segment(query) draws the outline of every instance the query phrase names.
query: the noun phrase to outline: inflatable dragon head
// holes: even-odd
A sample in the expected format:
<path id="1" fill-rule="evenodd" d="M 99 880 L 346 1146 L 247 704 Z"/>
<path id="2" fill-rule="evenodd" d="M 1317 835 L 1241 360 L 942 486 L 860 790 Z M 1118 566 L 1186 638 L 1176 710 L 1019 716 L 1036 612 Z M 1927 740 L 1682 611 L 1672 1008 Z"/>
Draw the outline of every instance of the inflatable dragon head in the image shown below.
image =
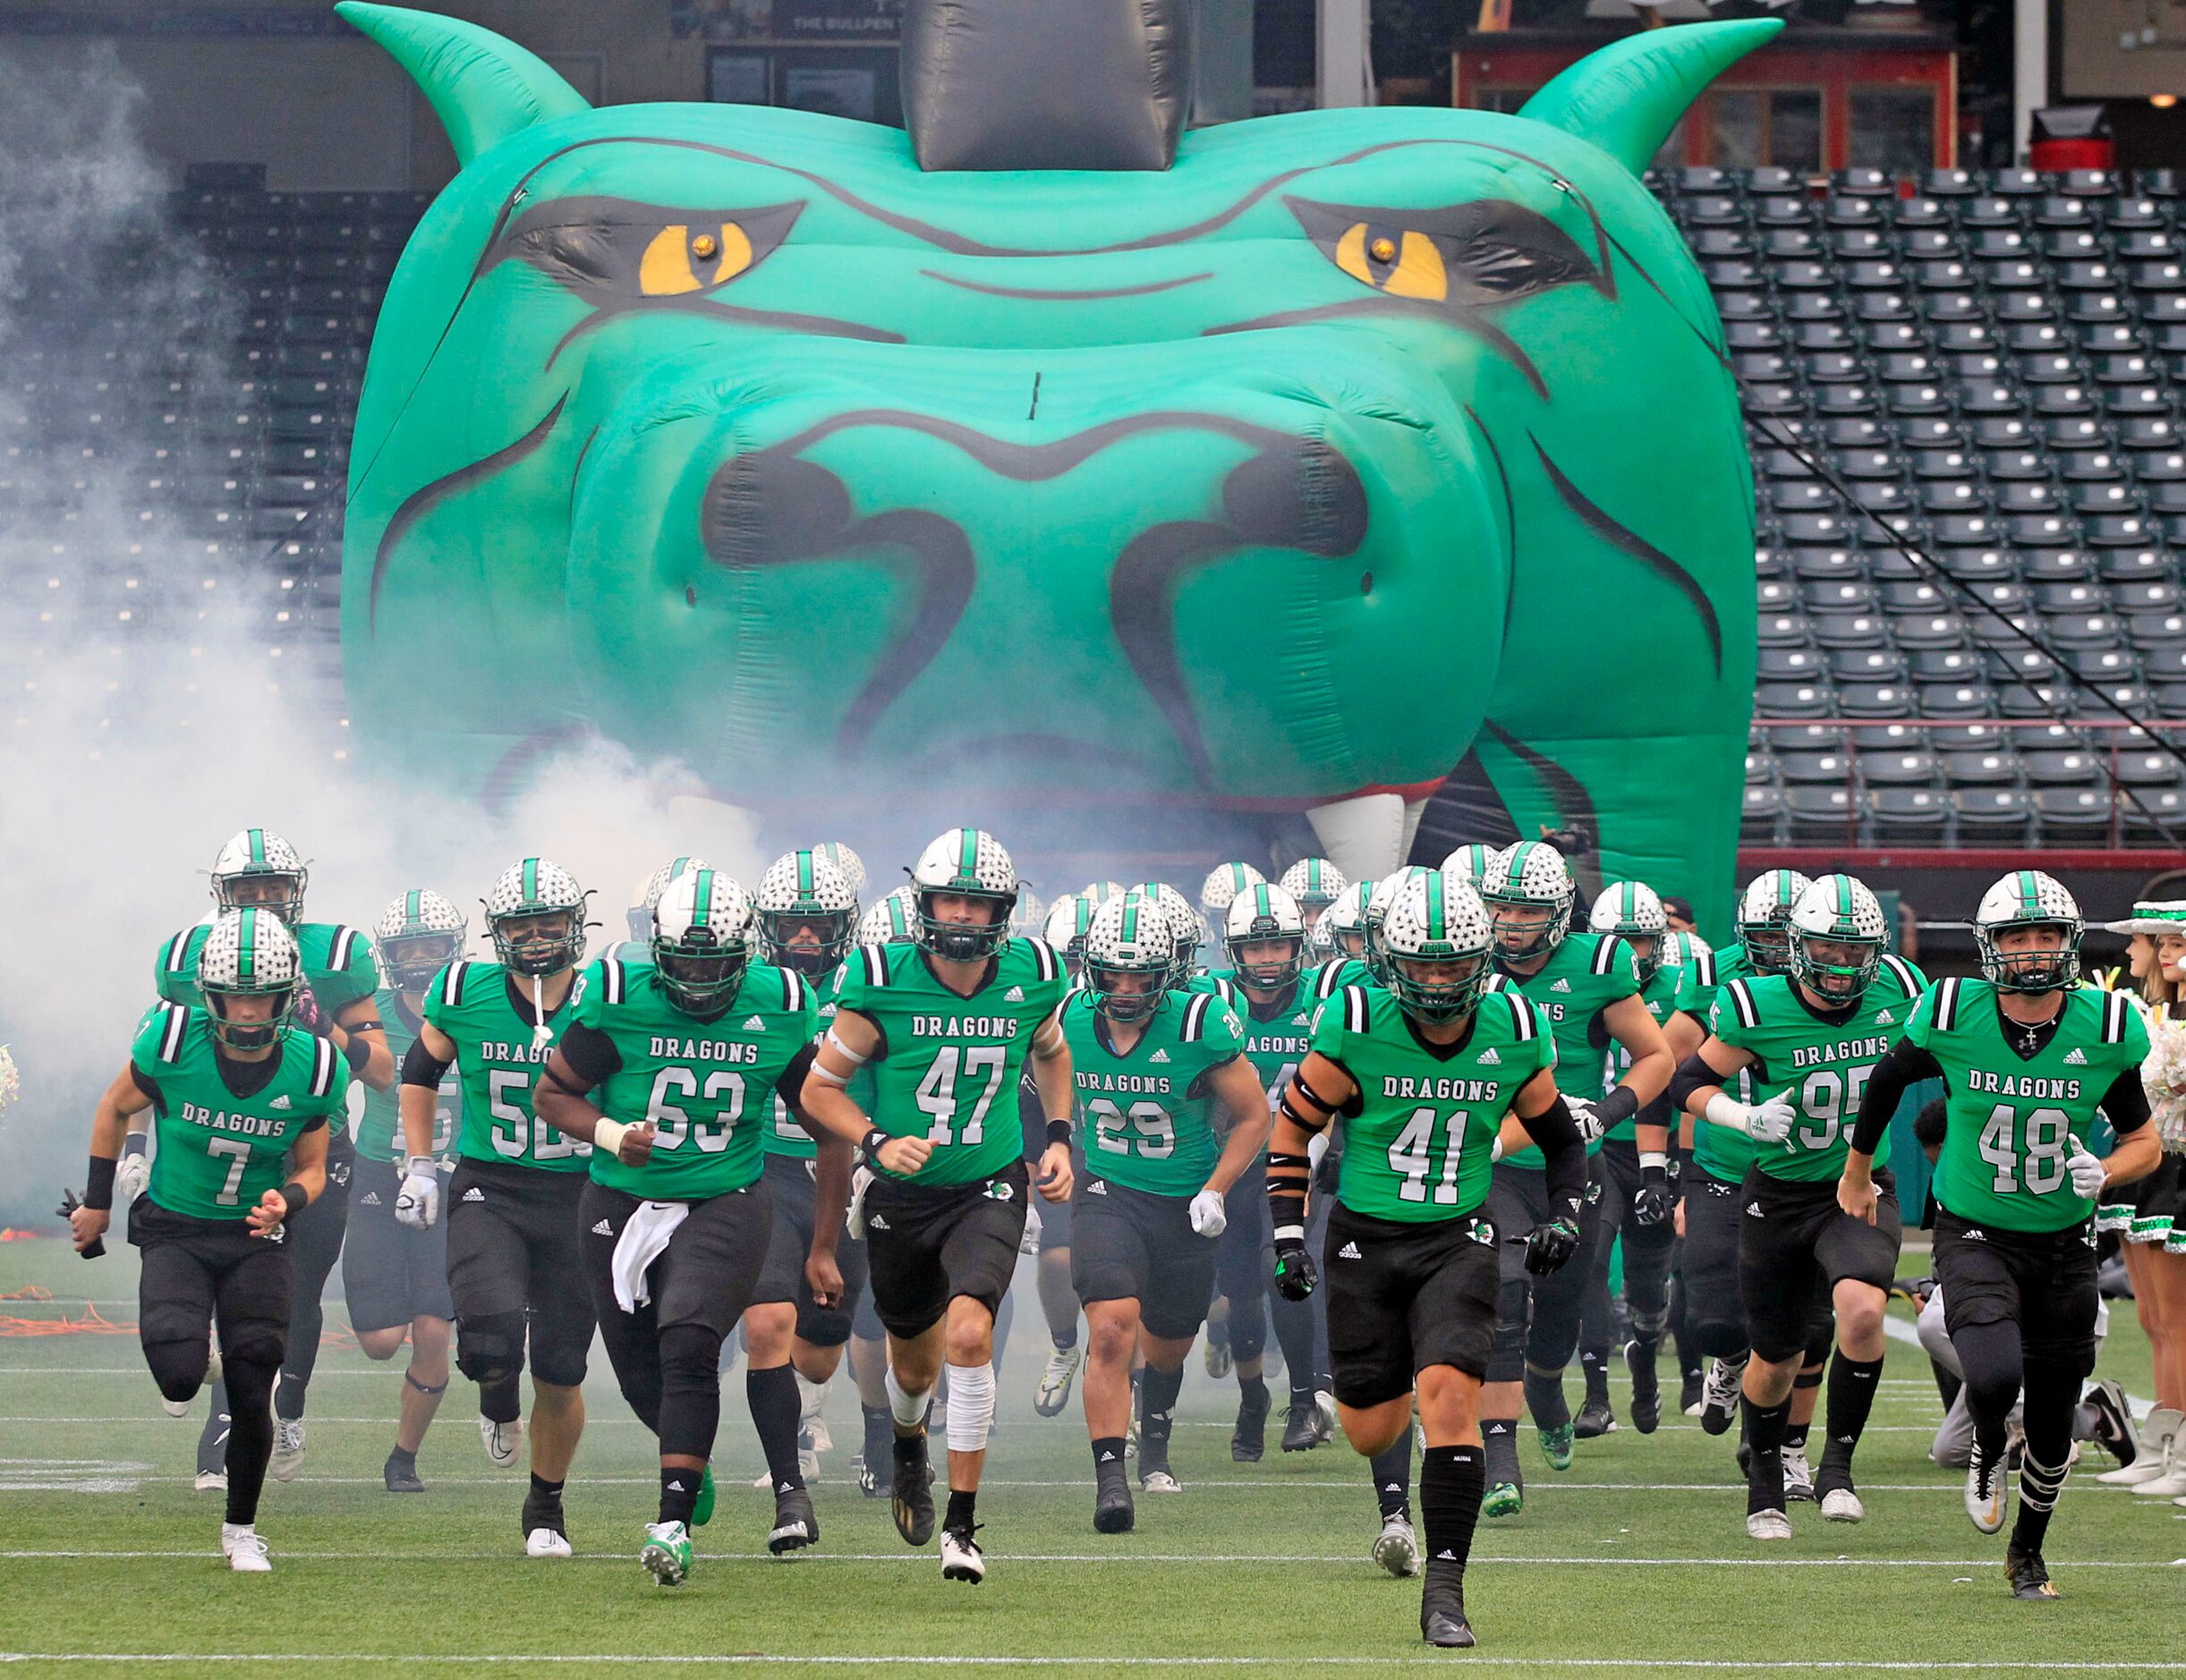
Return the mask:
<path id="1" fill-rule="evenodd" d="M 1425 107 L 1312 111 L 1186 133 L 1167 168 L 925 168 L 904 131 L 793 110 L 692 103 L 591 107 L 532 53 L 470 23 L 354 2 L 337 10 L 402 63 L 442 116 L 463 167 L 415 231 L 381 310 L 353 442 L 342 622 L 353 725 L 366 737 L 476 785 L 545 741 L 583 727 L 689 765 L 722 799 L 764 809 L 833 784 L 872 802 L 927 786 L 1307 811 L 1348 870 L 1391 867 L 1424 800 L 1463 762 L 1482 775 L 1518 823 L 1586 822 L 1614 869 L 1699 895 L 1729 876 L 1753 673 L 1752 488 L 1735 389 L 1706 286 L 1638 174 L 1707 81 L 1780 27 L 1764 21 L 1644 31 L 1578 63 L 1513 115 Z"/>

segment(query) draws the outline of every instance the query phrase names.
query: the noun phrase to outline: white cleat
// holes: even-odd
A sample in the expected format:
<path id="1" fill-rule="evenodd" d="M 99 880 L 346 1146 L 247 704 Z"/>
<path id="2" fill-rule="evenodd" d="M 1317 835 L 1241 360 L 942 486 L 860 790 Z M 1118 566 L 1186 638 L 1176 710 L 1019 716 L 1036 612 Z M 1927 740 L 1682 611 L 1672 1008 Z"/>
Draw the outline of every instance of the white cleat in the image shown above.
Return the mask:
<path id="1" fill-rule="evenodd" d="M 1781 1449 L 1780 1457 L 1782 1464 L 1787 1500 L 1811 1503 L 1816 1497 L 1813 1473 L 1803 1448 L 1788 1447 Z"/>
<path id="2" fill-rule="evenodd" d="M 1848 1523 L 1859 1523 L 1864 1520 L 1865 1513 L 1864 1503 L 1853 1489 L 1847 1488 L 1833 1489 L 1822 1497 L 1820 1503 L 1821 1514 L 1829 1521 Z"/>
<path id="3" fill-rule="evenodd" d="M 1069 1348 L 1051 1347 L 1039 1380 L 1034 1401 L 1036 1413 L 1043 1418 L 1059 1415 L 1068 1401 L 1074 1380 L 1083 1358 L 1083 1348 L 1074 1344 Z"/>
<path id="4" fill-rule="evenodd" d="M 1792 1527 L 1786 1514 L 1779 1510 L 1766 1510 L 1749 1514 L 1745 1521 L 1749 1539 L 1763 1541 L 1790 1540 L 1792 1536 Z"/>
<path id="5" fill-rule="evenodd" d="M 497 1422 L 481 1415 L 477 1421 L 483 1447 L 489 1459 L 498 1468 L 506 1469 L 515 1465 L 523 1443 L 523 1423 L 520 1418 L 506 1423 Z"/>
<path id="6" fill-rule="evenodd" d="M 943 1579 L 975 1584 L 983 1581 L 986 1568 L 982 1552 L 969 1530 L 946 1529 L 942 1532 L 940 1550 Z"/>
<path id="7" fill-rule="evenodd" d="M 252 1525 L 223 1523 L 221 1543 L 223 1554 L 231 1570 L 239 1573 L 270 1573 L 272 1568 L 265 1541 L 256 1534 Z"/>
<path id="8" fill-rule="evenodd" d="M 1985 1464 L 1977 1441 L 1972 1452 L 1972 1460 L 1969 1467 L 1964 1497 L 1966 1512 L 1979 1532 L 1992 1535 L 2003 1530 L 2008 1506 L 2008 1476 L 2002 1464 L 1991 1466 Z"/>
<path id="9" fill-rule="evenodd" d="M 1392 1515 L 1386 1520 L 1372 1548 L 1372 1559 L 1392 1577 L 1402 1579 L 1416 1575 L 1419 1566 L 1418 1543 L 1413 1526 L 1403 1515 Z"/>
<path id="10" fill-rule="evenodd" d="M 196 1472 L 193 1481 L 193 1490 L 199 1492 L 225 1492 L 227 1486 L 227 1476 L 225 1469 L 216 1470 L 201 1470 Z"/>
<path id="11" fill-rule="evenodd" d="M 285 1483 L 293 1481 L 300 1472 L 305 1455 L 305 1426 L 302 1420 L 286 1420 L 276 1417 L 268 1472 L 274 1480 Z"/>
<path id="12" fill-rule="evenodd" d="M 189 1415 L 191 1403 L 187 1401 L 176 1401 L 168 1399 L 162 1396 L 160 1399 L 160 1405 L 168 1417 L 177 1419 L 183 1419 Z"/>
<path id="13" fill-rule="evenodd" d="M 574 1548 L 566 1536 L 555 1530 L 539 1526 L 530 1531 L 525 1540 L 525 1555 L 532 1558 L 568 1558 L 574 1556 Z"/>
<path id="14" fill-rule="evenodd" d="M 1139 1481 L 1142 1491 L 1155 1494 L 1169 1494 L 1181 1492 L 1181 1484 L 1170 1472 L 1166 1470 L 1154 1470 L 1143 1474 Z"/>

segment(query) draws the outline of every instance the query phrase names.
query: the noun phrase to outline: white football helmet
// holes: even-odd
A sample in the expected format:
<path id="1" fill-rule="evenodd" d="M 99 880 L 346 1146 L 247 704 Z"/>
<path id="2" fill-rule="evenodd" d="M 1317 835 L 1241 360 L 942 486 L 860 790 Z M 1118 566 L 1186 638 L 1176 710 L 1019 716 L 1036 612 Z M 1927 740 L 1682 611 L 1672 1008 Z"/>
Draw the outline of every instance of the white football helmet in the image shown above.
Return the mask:
<path id="1" fill-rule="evenodd" d="M 499 960 L 513 975 L 542 978 L 574 966 L 583 959 L 586 945 L 584 917 L 587 896 L 571 874 L 550 860 L 531 856 L 511 865 L 497 879 L 484 904 L 488 929 Z"/>
<path id="2" fill-rule="evenodd" d="M 220 910 L 214 918 L 200 955 L 197 978 L 216 1040 L 236 1051 L 261 1049 L 276 1041 L 290 1020 L 302 973 L 300 953 L 293 935 L 278 912 L 270 905 Z M 274 1009 L 266 1019 L 242 1022 L 232 1019 L 228 1007 L 234 998 L 247 997 L 271 997 Z"/>
<path id="3" fill-rule="evenodd" d="M 1790 972 L 1809 991 L 1833 1005 L 1855 1003 L 1875 977 L 1889 938 L 1889 926 L 1875 894 L 1856 878 L 1840 872 L 1814 878 L 1792 909 L 1789 929 Z M 1859 955 L 1855 962 L 1825 961 L 1811 948 L 1816 941 L 1858 948 Z"/>
<path id="4" fill-rule="evenodd" d="M 868 879 L 866 869 L 858 854 L 848 846 L 839 842 L 829 841 L 818 844 L 810 849 L 826 858 L 841 873 L 853 894 L 862 894 Z"/>
<path id="5" fill-rule="evenodd" d="M 1081 891 L 1079 895 L 1087 898 L 1096 905 L 1106 901 L 1110 898 L 1122 895 L 1127 889 L 1122 884 L 1110 880 L 1088 883 Z"/>
<path id="6" fill-rule="evenodd" d="M 1012 913 L 1011 929 L 1013 935 L 1037 937 L 1046 921 L 1049 907 L 1047 903 L 1029 888 L 1021 885 L 1018 901 Z"/>
<path id="7" fill-rule="evenodd" d="M 895 889 L 865 912 L 857 929 L 858 944 L 884 945 L 914 942 L 914 898 L 911 888 L 906 885 Z"/>
<path id="8" fill-rule="evenodd" d="M 1577 885 L 1561 851 L 1546 842 L 1521 840 L 1494 855 L 1477 890 L 1496 924 L 1496 955 L 1506 962 L 1526 962 L 1552 953 L 1569 932 Z M 1550 912 L 1544 921 L 1518 922 L 1516 914 L 1541 910 Z"/>
<path id="9" fill-rule="evenodd" d="M 1499 849 L 1478 842 L 1457 848 L 1442 861 L 1441 867 L 1444 872 L 1457 874 L 1477 887 L 1484 880 L 1490 863 L 1498 853 Z"/>
<path id="10" fill-rule="evenodd" d="M 467 937 L 467 921 L 448 899 L 430 889 L 412 889 L 389 903 L 373 928 L 373 940 L 382 970 L 395 991 L 415 994 L 424 992 L 441 971 L 462 957 Z"/>
<path id="11" fill-rule="evenodd" d="M 1220 865 L 1204 878 L 1200 893 L 1200 904 L 1211 915 L 1222 916 L 1237 895 L 1246 887 L 1264 882 L 1265 878 L 1262 871 L 1247 862 L 1235 861 Z"/>
<path id="12" fill-rule="evenodd" d="M 1681 970 L 1693 962 L 1704 947 L 1697 936 L 1672 930 L 1663 935 L 1663 949 L 1662 968 L 1672 970 Z"/>
<path id="13" fill-rule="evenodd" d="M 1314 929 L 1316 945 L 1330 959 L 1365 958 L 1367 929 L 1366 916 L 1369 899 L 1378 882 L 1368 878 L 1352 882 L 1325 911 Z"/>
<path id="14" fill-rule="evenodd" d="M 254 827 L 239 831 L 222 846 L 209 872 L 215 901 L 221 909 L 267 908 L 293 928 L 302 918 L 309 870 L 296 851 L 283 836 L 269 829 Z"/>
<path id="15" fill-rule="evenodd" d="M 1170 988 L 1182 988 L 1188 983 L 1196 969 L 1199 951 L 1206 937 L 1206 929 L 1198 912 L 1178 889 L 1165 882 L 1144 882 L 1130 887 L 1125 896 L 1135 896 L 1156 902 L 1170 921 L 1173 943 Z"/>
<path id="16" fill-rule="evenodd" d="M 1042 938 L 1061 956 L 1068 972 L 1075 975 L 1081 968 L 1092 918 L 1096 906 L 1093 901 L 1082 895 L 1073 894 L 1061 896 L 1050 907 L 1042 932 Z"/>
<path id="17" fill-rule="evenodd" d="M 1324 858 L 1310 857 L 1293 863 L 1281 876 L 1279 884 L 1294 902 L 1309 927 L 1349 883 L 1347 877 L 1331 862 Z"/>
<path id="18" fill-rule="evenodd" d="M 1625 881 L 1607 884 L 1591 908 L 1588 928 L 1594 932 L 1615 934 L 1626 941 L 1634 952 L 1642 985 L 1649 984 L 1663 963 L 1663 940 L 1668 932 L 1667 917 L 1659 895 L 1643 881 Z"/>
<path id="19" fill-rule="evenodd" d="M 659 987 L 681 1011 L 710 1021 L 732 1005 L 747 967 L 753 916 L 752 901 L 739 883 L 709 867 L 678 875 L 666 888 L 655 908 L 651 949 Z"/>
<path id="20" fill-rule="evenodd" d="M 2021 870 L 2002 878 L 1986 891 L 1977 911 L 1974 931 L 1984 978 L 2003 991 L 2034 993 L 2068 989 L 2079 983 L 2079 951 L 2083 930 L 2081 914 L 2072 894 L 2052 877 L 2039 870 Z M 2056 927 L 2062 936 L 2056 948 L 2005 952 L 1997 946 L 1999 937 L 2015 929 Z"/>
<path id="21" fill-rule="evenodd" d="M 683 874 L 696 869 L 710 867 L 704 859 L 694 855 L 682 855 L 675 858 L 650 873 L 635 887 L 626 914 L 630 939 L 642 944 L 650 938 L 652 929 L 652 912 L 668 884 Z"/>
<path id="22" fill-rule="evenodd" d="M 762 877 L 753 903 L 761 953 L 766 961 L 810 977 L 831 972 L 846 956 L 859 921 L 859 902 L 841 871 L 817 848 L 787 853 L 772 863 Z"/>
<path id="23" fill-rule="evenodd" d="M 1489 912 L 1476 889 L 1459 876 L 1441 870 L 1423 871 L 1404 878 L 1384 908 L 1375 939 L 1382 954 L 1385 984 L 1407 1013 L 1425 1022 L 1445 1022 L 1472 1014 L 1491 974 L 1494 935 Z"/>
<path id="24" fill-rule="evenodd" d="M 1133 891 L 1102 904 L 1093 914 L 1086 938 L 1083 982 L 1101 1013 L 1115 1022 L 1144 1021 L 1160 1007 L 1175 970 L 1176 946 L 1173 920 L 1157 898 Z M 1143 980 L 1143 984 L 1119 989 L 1125 979 Z"/>
<path id="25" fill-rule="evenodd" d="M 1763 871 L 1749 882 L 1740 896 L 1736 926 L 1750 964 L 1757 974 L 1788 974 L 1790 960 L 1789 927 L 1792 910 L 1812 882 L 1796 870 L 1780 868 Z"/>
<path id="26" fill-rule="evenodd" d="M 1386 984 L 1386 971 L 1382 966 L 1378 931 L 1389 906 L 1407 882 L 1434 872 L 1424 866 L 1407 865 L 1374 883 L 1366 901 L 1364 919 L 1365 932 L 1364 959 L 1371 974 Z"/>
<path id="27" fill-rule="evenodd" d="M 1239 980 L 1255 990 L 1275 992 L 1295 980 L 1301 972 L 1307 936 L 1302 910 L 1281 885 L 1260 883 L 1239 893 L 1231 903 L 1224 921 L 1224 949 Z M 1272 944 L 1287 946 L 1288 955 L 1248 963 L 1243 954 L 1246 947 Z"/>
<path id="28" fill-rule="evenodd" d="M 951 961 L 975 962 L 990 957 L 1009 935 L 1010 919 L 1019 890 L 1010 855 L 991 836 L 981 830 L 966 827 L 949 830 L 927 845 L 912 869 L 912 883 L 915 895 L 914 938 L 931 955 Z M 941 893 L 986 902 L 990 919 L 982 923 L 940 921 L 935 914 L 933 900 Z"/>

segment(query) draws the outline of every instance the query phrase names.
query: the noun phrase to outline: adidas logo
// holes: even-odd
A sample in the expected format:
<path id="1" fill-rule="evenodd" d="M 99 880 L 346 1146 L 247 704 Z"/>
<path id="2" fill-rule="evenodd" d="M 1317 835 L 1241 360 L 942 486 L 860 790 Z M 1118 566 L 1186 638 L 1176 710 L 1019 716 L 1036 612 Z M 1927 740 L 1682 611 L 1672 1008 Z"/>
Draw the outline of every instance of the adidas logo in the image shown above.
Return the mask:
<path id="1" fill-rule="evenodd" d="M 1307 1014 L 1301 1013 L 1292 1017 L 1289 1024 L 1296 1026 L 1305 1026 L 1310 1024 L 1310 1020 Z"/>
<path id="2" fill-rule="evenodd" d="M 1391 1493 L 1396 1493 L 1403 1490 L 1401 1484 L 1393 1482 L 1384 1485 L 1382 1491 Z"/>
<path id="3" fill-rule="evenodd" d="M 1554 992 L 1569 992 L 1571 988 L 1568 980 L 1564 979 L 1559 979 L 1552 985 L 1550 989 Z"/>
<path id="4" fill-rule="evenodd" d="M 359 1206 L 376 1206 L 382 1205 L 376 1192 L 368 1192 L 360 1201 Z"/>
<path id="5" fill-rule="evenodd" d="M 674 1491 L 682 1491 L 685 1490 L 680 1481 L 672 1481 L 667 1486 L 668 1490 Z"/>
<path id="6" fill-rule="evenodd" d="M 747 1031 L 764 1031 L 764 1020 L 759 1015 L 755 1014 L 747 1018 L 743 1024 L 743 1030 Z"/>
<path id="7" fill-rule="evenodd" d="M 475 1185 L 466 1190 L 461 1201 L 464 1202 L 482 1202 L 485 1199 L 481 1189 Z"/>
<path id="8" fill-rule="evenodd" d="M 1757 1218 L 1765 1218 L 1756 1200 L 1756 1201 L 1748 1203 L 1745 1210 L 1748 1216 Z"/>
<path id="9" fill-rule="evenodd" d="M 795 1490 L 795 1485 L 786 1481 L 777 1485 L 776 1492 L 779 1495 Z"/>
<path id="10" fill-rule="evenodd" d="M 865 1226 L 868 1231 L 886 1231 L 891 1228 L 881 1216 L 875 1214 L 868 1214 L 865 1220 Z"/>
<path id="11" fill-rule="evenodd" d="M 1492 1047 L 1484 1051 L 1478 1058 L 1476 1065 L 1481 1066 L 1500 1065 L 1500 1056 L 1498 1052 Z"/>
<path id="12" fill-rule="evenodd" d="M 276 1110 L 288 1110 L 292 1107 L 291 1099 L 285 1093 L 275 1097 L 268 1105 L 270 1108 Z"/>
<path id="13" fill-rule="evenodd" d="M 1357 1260 L 1363 1258 L 1356 1242 L 1347 1242 L 1339 1252 L 1338 1258 L 1342 1259 Z"/>
<path id="14" fill-rule="evenodd" d="M 1963 1240 L 1987 1242 L 1986 1232 L 1977 1227 L 1968 1229 L 1962 1233 Z"/>
<path id="15" fill-rule="evenodd" d="M 1025 1001 L 1025 994 L 1022 987 L 1014 985 L 1005 993 L 1003 1000 L 1006 1003 L 1020 1003 Z"/>
<path id="16" fill-rule="evenodd" d="M 1112 1452 L 1103 1452 L 1097 1462 L 1103 1464 L 1115 1461 L 1116 1455 Z"/>
<path id="17" fill-rule="evenodd" d="M 608 1221 L 603 1218 L 595 1223 L 591 1229 L 591 1234 L 605 1236 L 612 1236 L 614 1233 Z"/>
<path id="18" fill-rule="evenodd" d="M 1150 1058 L 1151 1063 L 1161 1064 L 1167 1064 L 1170 1059 L 1165 1048 L 1158 1048 Z"/>
<path id="19" fill-rule="evenodd" d="M 2063 1059 L 2067 1065 L 2087 1065 L 2087 1059 L 2083 1050 L 2074 1048 Z"/>
<path id="20" fill-rule="evenodd" d="M 1436 1554 L 1435 1557 L 1437 1561 L 1447 1560 L 1455 1561 L 1455 1553 L 1447 1548 Z"/>
<path id="21" fill-rule="evenodd" d="M 1086 1194 L 1104 1196 L 1108 1193 L 1105 1181 L 1098 1179 L 1092 1179 L 1086 1182 Z"/>
<path id="22" fill-rule="evenodd" d="M 1881 1025 L 1894 1025 L 1894 1016 L 1889 1009 L 1885 1008 L 1877 1012 L 1875 1021 L 1875 1024 Z"/>

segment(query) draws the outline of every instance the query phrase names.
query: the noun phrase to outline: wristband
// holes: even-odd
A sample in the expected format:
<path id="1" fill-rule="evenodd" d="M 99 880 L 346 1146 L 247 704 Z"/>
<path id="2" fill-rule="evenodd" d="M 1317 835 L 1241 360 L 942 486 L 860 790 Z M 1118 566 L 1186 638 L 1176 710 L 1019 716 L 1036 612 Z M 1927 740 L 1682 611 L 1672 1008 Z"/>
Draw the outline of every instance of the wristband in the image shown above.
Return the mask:
<path id="1" fill-rule="evenodd" d="M 91 1156 L 89 1159 L 86 1187 L 82 1205 L 94 1210 L 111 1211 L 117 1164 L 114 1159 Z"/>
<path id="2" fill-rule="evenodd" d="M 861 1142 L 861 1148 L 868 1159 L 877 1159 L 880 1150 L 893 1140 L 890 1135 L 876 1126 L 869 1129 Z"/>
<path id="3" fill-rule="evenodd" d="M 1290 1224 L 1274 1226 L 1272 1236 L 1273 1242 L 1280 1243 L 1289 1241 L 1304 1242 L 1304 1228 L 1302 1225 Z"/>
<path id="4" fill-rule="evenodd" d="M 310 1195 L 300 1182 L 292 1180 L 281 1186 L 280 1192 L 285 1205 L 284 1221 L 295 1216 L 310 1204 Z"/>
<path id="5" fill-rule="evenodd" d="M 1629 1086 L 1617 1085 L 1593 1104 L 1595 1114 L 1607 1130 L 1636 1117 L 1639 1105 L 1636 1095 Z"/>
<path id="6" fill-rule="evenodd" d="M 624 1137 L 632 1129 L 628 1124 L 617 1122 L 603 1116 L 596 1124 L 592 1141 L 593 1148 L 618 1156 L 620 1144 Z"/>
<path id="7" fill-rule="evenodd" d="M 1638 1163 L 1643 1171 L 1651 1167 L 1663 1169 L 1667 1172 L 1669 1159 L 1665 1151 L 1640 1151 L 1637 1156 Z"/>
<path id="8" fill-rule="evenodd" d="M 1710 1123 L 1742 1133 L 1748 1133 L 1749 1127 L 1748 1107 L 1720 1090 L 1704 1105 L 1704 1117 Z"/>
<path id="9" fill-rule="evenodd" d="M 437 1172 L 438 1164 L 437 1157 L 427 1153 L 409 1155 L 405 1161 L 405 1175 L 429 1176 Z"/>
<path id="10" fill-rule="evenodd" d="M 1073 1133 L 1073 1123 L 1068 1117 L 1061 1118 L 1050 1118 L 1046 1124 L 1046 1135 L 1048 1143 L 1051 1146 L 1058 1144 L 1069 1145 Z"/>
<path id="11" fill-rule="evenodd" d="M 125 1160 L 148 1154 L 149 1150 L 149 1132 L 132 1132 L 125 1134 L 121 1153 L 121 1159 Z"/>

